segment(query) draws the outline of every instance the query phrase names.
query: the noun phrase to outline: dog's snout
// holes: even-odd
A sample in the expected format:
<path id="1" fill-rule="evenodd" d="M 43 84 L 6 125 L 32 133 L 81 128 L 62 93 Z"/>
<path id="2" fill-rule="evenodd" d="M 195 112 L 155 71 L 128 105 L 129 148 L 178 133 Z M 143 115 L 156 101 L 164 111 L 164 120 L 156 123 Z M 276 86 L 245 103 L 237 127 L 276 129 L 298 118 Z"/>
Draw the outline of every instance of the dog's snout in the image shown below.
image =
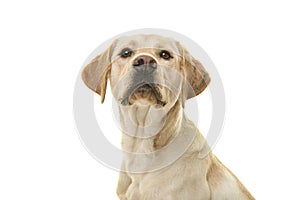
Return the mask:
<path id="1" fill-rule="evenodd" d="M 157 68 L 157 63 L 153 57 L 145 55 L 141 55 L 143 56 L 138 56 L 133 62 L 133 64 L 134 68 L 138 70 L 142 70 L 149 73 L 153 71 Z"/>
<path id="2" fill-rule="evenodd" d="M 143 55 L 144 56 L 139 56 L 135 59 L 133 64 L 134 66 L 149 65 L 153 67 L 156 67 L 156 61 L 151 56 Z"/>

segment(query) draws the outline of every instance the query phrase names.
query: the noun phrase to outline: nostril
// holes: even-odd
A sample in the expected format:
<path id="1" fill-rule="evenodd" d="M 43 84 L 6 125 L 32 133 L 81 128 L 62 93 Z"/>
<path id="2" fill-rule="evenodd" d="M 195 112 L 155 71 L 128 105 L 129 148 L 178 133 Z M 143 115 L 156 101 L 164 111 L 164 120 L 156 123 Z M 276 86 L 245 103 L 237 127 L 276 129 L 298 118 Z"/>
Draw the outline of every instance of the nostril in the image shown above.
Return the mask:
<path id="1" fill-rule="evenodd" d="M 150 59 L 149 65 L 154 68 L 158 67 L 157 66 L 157 64 L 155 60 L 153 58 L 151 61 Z"/>
<path id="2" fill-rule="evenodd" d="M 145 63 L 144 59 L 142 58 L 138 58 L 134 60 L 134 64 L 132 65 L 137 66 L 144 65 Z"/>
<path id="3" fill-rule="evenodd" d="M 139 58 L 141 59 L 138 59 L 138 65 L 142 65 L 146 63 L 145 62 L 143 58 Z"/>

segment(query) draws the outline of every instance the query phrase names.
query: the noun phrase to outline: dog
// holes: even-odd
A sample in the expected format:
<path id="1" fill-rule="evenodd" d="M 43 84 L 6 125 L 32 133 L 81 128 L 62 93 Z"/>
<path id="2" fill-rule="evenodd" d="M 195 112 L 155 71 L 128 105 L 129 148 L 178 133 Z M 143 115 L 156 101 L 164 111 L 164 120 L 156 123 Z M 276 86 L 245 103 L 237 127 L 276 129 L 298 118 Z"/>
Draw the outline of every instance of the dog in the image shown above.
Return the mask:
<path id="1" fill-rule="evenodd" d="M 119 108 L 122 131 L 122 149 L 124 153 L 117 189 L 117 195 L 122 200 L 226 200 L 253 200 L 254 198 L 232 172 L 223 165 L 212 152 L 202 135 L 192 121 L 187 118 L 184 112 L 185 101 L 198 95 L 205 89 L 210 82 L 210 76 L 200 61 L 196 60 L 181 43 L 171 38 L 155 35 L 138 35 L 124 36 L 114 40 L 110 46 L 102 53 L 94 58 L 82 71 L 82 78 L 86 86 L 101 96 L 101 102 L 104 102 L 108 79 L 110 82 L 111 90 Z"/>

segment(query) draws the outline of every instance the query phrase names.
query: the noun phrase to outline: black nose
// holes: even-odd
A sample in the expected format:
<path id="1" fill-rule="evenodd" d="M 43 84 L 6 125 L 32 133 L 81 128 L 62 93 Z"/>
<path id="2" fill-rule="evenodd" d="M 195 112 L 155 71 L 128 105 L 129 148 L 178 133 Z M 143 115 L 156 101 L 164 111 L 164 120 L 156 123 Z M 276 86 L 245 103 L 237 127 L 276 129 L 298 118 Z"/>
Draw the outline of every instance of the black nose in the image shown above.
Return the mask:
<path id="1" fill-rule="evenodd" d="M 133 65 L 135 69 L 139 71 L 143 71 L 147 73 L 150 73 L 154 71 L 157 67 L 157 63 L 151 56 L 143 55 L 142 56 L 138 56 L 133 62 Z"/>

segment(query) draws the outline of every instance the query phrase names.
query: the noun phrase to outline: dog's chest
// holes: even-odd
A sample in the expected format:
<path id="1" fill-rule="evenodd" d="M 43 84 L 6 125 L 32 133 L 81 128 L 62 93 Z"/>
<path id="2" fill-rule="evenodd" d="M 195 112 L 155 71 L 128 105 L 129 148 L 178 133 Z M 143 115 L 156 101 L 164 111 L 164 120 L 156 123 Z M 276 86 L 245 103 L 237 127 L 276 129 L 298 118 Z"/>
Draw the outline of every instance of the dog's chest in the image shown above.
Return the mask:
<path id="1" fill-rule="evenodd" d="M 145 154 L 154 152 L 155 151 L 154 146 L 154 141 L 151 139 L 138 139 L 131 141 L 131 144 L 128 144 L 127 149 L 131 150 L 129 151 L 132 152 L 137 153 L 141 153 Z"/>
<path id="2" fill-rule="evenodd" d="M 169 174 L 152 172 L 153 173 L 147 173 L 136 175 L 131 175 L 132 183 L 128 189 L 127 194 L 130 200 L 131 199 L 153 199 L 158 200 L 162 198 L 162 197 L 166 198 L 167 195 L 171 194 L 175 187 L 183 187 L 179 185 L 183 182 L 177 180 L 177 176 L 171 176 L 167 175 Z M 180 183 L 175 185 L 174 183 Z"/>
<path id="3" fill-rule="evenodd" d="M 133 172 L 142 172 L 149 171 L 153 163 L 153 162 L 156 158 L 155 154 L 155 150 L 153 146 L 153 141 L 151 140 L 142 140 L 138 141 L 135 141 L 127 142 L 125 148 L 123 147 L 126 151 L 131 153 L 124 153 L 124 162 L 126 169 L 126 171 Z"/>
<path id="4" fill-rule="evenodd" d="M 195 197 L 199 198 L 200 194 L 198 194 L 199 190 L 206 194 L 207 189 L 205 184 L 205 180 L 200 178 L 206 176 L 200 176 L 201 170 L 194 171 L 190 169 L 194 168 L 193 164 L 188 164 L 188 162 L 182 162 L 184 159 L 175 164 L 158 171 L 149 173 L 135 174 L 130 174 L 132 182 L 127 192 L 129 199 L 149 199 L 153 200 L 178 199 L 187 199 L 191 200 Z M 194 193 L 193 197 L 189 196 Z"/>

